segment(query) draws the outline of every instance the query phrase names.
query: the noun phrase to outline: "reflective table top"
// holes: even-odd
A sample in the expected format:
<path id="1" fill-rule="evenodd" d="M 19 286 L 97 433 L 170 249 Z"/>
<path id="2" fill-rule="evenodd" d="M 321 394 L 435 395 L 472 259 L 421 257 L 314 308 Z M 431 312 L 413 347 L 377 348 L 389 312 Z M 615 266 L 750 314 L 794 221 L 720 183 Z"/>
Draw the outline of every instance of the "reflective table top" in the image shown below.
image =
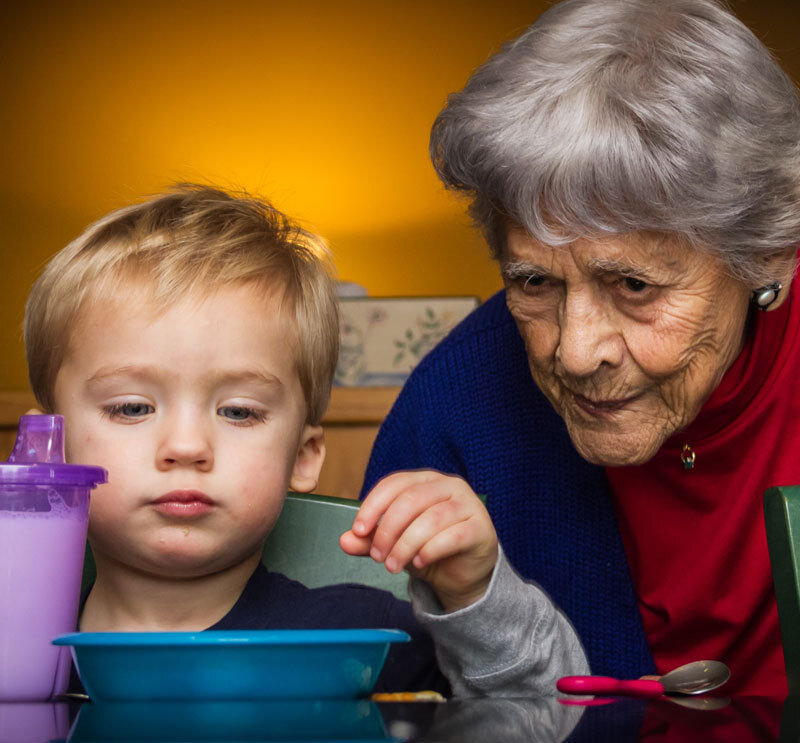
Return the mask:
<path id="1" fill-rule="evenodd" d="M 532 743 L 557 741 L 584 742 L 652 742 L 735 741 L 739 743 L 800 741 L 800 699 L 776 700 L 752 698 L 702 702 L 699 707 L 684 707 L 672 699 L 650 701 L 625 699 L 589 706 L 565 705 L 556 698 L 534 699 L 478 699 L 441 702 L 378 703 L 367 700 L 102 703 L 0 703 L 0 743 L 49 743 L 53 741 L 173 741 L 274 741 L 384 741 L 432 743 Z"/>

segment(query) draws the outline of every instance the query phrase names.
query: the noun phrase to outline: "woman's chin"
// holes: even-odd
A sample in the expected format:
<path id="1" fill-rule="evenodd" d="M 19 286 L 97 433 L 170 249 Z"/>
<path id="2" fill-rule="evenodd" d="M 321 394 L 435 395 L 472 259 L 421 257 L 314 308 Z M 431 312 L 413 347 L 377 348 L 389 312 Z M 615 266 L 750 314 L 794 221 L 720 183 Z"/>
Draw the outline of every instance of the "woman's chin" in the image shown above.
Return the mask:
<path id="1" fill-rule="evenodd" d="M 575 447 L 579 454 L 590 463 L 607 467 L 633 466 L 642 464 L 653 458 L 667 437 L 667 435 L 649 438 L 643 437 L 640 432 L 624 434 L 614 433 L 605 433 L 595 430 L 589 431 L 578 429 L 568 425 L 568 431 Z"/>

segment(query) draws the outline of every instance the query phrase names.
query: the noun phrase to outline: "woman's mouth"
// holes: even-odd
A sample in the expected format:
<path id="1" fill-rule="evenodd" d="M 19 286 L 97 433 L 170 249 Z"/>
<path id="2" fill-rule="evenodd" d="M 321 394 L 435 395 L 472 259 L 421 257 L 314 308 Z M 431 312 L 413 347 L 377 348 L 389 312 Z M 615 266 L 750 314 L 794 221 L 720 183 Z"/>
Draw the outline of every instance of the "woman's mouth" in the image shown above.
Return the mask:
<path id="1" fill-rule="evenodd" d="M 212 511 L 215 507 L 214 501 L 202 492 L 191 490 L 175 490 L 152 501 L 151 505 L 162 515 L 180 518 L 194 518 L 205 515 Z"/>
<path id="2" fill-rule="evenodd" d="M 572 396 L 578 406 L 584 411 L 594 416 L 602 416 L 612 414 L 624 408 L 633 401 L 637 399 L 638 395 L 625 398 L 607 399 L 593 400 L 577 393 L 571 392 Z"/>

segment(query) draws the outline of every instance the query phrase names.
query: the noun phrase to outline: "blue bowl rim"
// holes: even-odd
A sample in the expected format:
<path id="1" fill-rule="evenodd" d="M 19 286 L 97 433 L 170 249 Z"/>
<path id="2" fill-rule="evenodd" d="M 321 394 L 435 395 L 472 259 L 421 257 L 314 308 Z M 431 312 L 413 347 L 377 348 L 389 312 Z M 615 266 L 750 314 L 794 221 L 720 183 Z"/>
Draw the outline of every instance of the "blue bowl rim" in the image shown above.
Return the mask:
<path id="1" fill-rule="evenodd" d="M 82 632 L 60 635 L 51 642 L 55 645 L 67 645 L 77 647 L 177 647 L 236 646 L 341 645 L 410 642 L 410 636 L 400 629 L 286 629 L 281 630 L 211 630 L 196 632 Z"/>

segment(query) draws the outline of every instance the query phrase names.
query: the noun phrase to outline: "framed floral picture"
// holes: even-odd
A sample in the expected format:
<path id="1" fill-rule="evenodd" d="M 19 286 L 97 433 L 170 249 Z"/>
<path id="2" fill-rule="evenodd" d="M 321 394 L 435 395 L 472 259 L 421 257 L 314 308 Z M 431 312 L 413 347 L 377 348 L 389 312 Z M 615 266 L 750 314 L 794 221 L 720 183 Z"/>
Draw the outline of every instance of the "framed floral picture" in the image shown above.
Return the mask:
<path id="1" fill-rule="evenodd" d="M 459 322 L 479 305 L 477 297 L 456 297 L 347 297 L 341 299 L 340 351 L 334 384 L 344 386 L 389 386 L 402 384 L 422 358 Z"/>

